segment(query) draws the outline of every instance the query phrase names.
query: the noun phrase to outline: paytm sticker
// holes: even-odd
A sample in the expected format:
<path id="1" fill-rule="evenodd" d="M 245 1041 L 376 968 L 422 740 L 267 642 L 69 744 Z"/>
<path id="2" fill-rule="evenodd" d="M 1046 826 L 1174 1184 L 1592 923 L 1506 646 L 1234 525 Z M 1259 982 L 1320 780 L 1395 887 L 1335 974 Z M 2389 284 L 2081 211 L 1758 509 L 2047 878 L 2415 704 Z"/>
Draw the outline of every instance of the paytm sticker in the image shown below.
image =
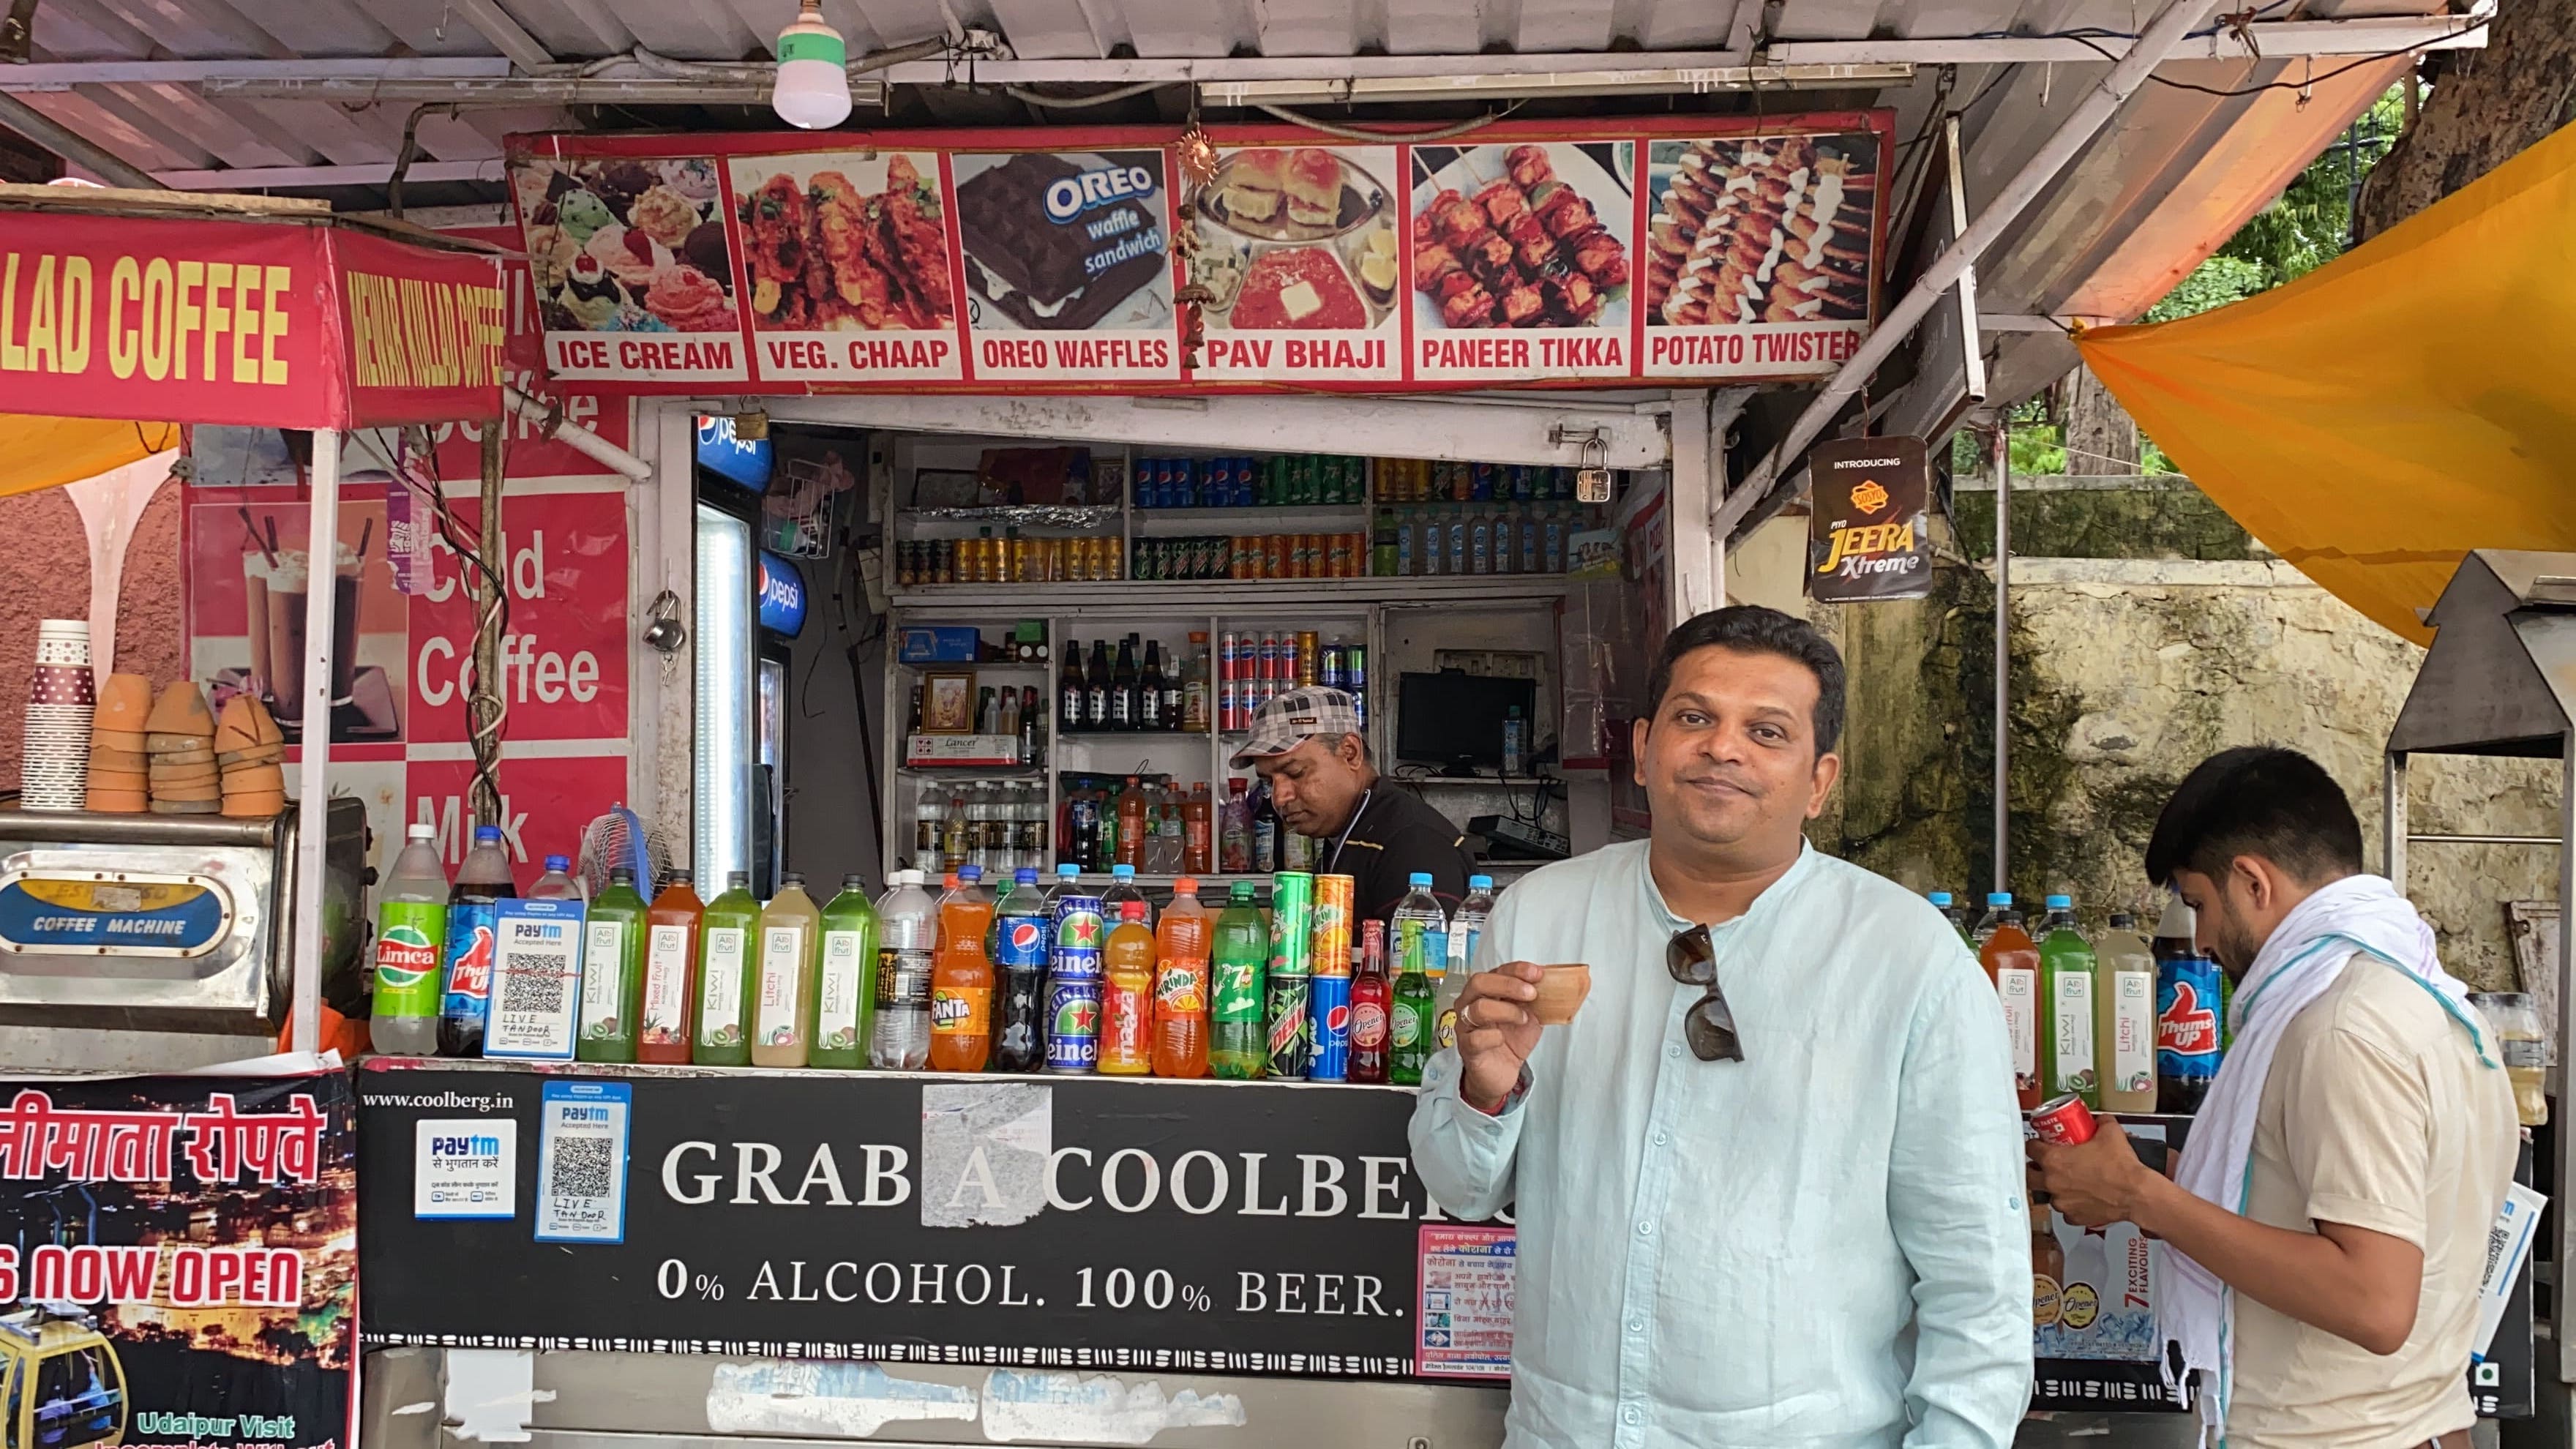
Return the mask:
<path id="1" fill-rule="evenodd" d="M 632 1088 L 620 1082 L 569 1081 L 544 1084 L 540 1117 L 540 1160 L 534 1238 L 539 1241 L 618 1243 L 623 1241 Z"/>
<path id="2" fill-rule="evenodd" d="M 509 1219 L 515 1216 L 516 1121 L 504 1118 L 426 1119 L 416 1122 L 415 1217 L 421 1219 Z"/>

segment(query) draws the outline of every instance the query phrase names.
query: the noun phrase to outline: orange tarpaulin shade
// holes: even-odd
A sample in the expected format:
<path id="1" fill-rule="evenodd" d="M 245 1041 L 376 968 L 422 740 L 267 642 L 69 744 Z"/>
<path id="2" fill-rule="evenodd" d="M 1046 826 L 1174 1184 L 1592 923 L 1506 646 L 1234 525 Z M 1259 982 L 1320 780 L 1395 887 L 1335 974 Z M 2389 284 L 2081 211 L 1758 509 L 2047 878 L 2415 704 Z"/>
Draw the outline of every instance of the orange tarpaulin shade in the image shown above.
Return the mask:
<path id="1" fill-rule="evenodd" d="M 2091 329 L 2075 339 L 2083 359 L 2179 468 L 2251 533 L 2320 585 L 2382 625 L 2421 644 L 2432 638 L 2414 611 L 2430 607 L 2470 548 L 2576 550 L 2576 126 L 2570 126 L 2417 216 L 2295 283 L 2206 314 L 2164 324 Z"/>
<path id="2" fill-rule="evenodd" d="M 180 429 L 167 423 L 10 414 L 0 414 L 0 497 L 33 492 L 95 476 L 180 444 Z"/>

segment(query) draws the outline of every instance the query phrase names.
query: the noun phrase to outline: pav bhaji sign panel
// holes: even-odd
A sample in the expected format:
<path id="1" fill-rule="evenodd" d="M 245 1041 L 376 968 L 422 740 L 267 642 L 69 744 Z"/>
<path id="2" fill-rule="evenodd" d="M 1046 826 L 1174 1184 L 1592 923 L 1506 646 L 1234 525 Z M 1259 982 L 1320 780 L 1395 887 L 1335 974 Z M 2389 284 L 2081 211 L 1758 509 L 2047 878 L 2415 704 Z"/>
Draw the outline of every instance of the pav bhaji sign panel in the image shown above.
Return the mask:
<path id="1" fill-rule="evenodd" d="M 1877 111 L 1762 118 L 1495 124 L 1464 145 L 1326 144 L 1299 127 L 1218 128 L 1215 172 L 1201 183 L 1181 173 L 1169 130 L 1133 128 L 718 137 L 514 137 L 511 174 L 552 376 L 625 391 L 968 391 L 1038 384 L 1050 391 L 1430 390 L 1516 384 L 1624 386 L 1642 380 L 1789 379 L 1827 374 L 1853 353 L 1877 316 L 1891 117 Z"/>
<path id="2" fill-rule="evenodd" d="M 93 214 L 49 208 L 0 210 L 0 384 L 13 411 L 46 415 L 132 417 L 314 429 L 431 421 L 497 414 L 506 316 L 497 262 L 490 255 L 434 250 L 328 224 Z"/>

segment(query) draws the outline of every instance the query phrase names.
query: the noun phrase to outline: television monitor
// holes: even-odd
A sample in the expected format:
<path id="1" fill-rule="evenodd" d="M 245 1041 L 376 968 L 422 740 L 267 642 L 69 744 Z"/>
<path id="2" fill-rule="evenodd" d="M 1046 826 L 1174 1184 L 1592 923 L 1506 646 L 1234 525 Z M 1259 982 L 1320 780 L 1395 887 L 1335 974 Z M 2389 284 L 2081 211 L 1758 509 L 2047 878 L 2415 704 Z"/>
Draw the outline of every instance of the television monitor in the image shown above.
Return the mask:
<path id="1" fill-rule="evenodd" d="M 1516 706 L 1531 727 L 1526 737 L 1531 748 L 1536 744 L 1536 681 L 1471 675 L 1456 669 L 1431 673 L 1403 673 L 1399 679 L 1396 755 L 1400 762 L 1428 764 L 1448 771 L 1499 770 L 1503 756 L 1503 726 L 1509 710 Z"/>

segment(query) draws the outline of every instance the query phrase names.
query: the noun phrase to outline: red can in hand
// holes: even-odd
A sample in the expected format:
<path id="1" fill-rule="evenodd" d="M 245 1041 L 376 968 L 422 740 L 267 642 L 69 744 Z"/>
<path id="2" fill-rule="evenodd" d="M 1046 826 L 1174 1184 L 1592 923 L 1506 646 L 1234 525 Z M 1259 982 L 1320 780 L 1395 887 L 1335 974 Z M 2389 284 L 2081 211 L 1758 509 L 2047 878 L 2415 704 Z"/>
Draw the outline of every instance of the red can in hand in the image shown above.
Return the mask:
<path id="1" fill-rule="evenodd" d="M 2080 1098 L 2071 1094 L 2053 1098 L 2034 1110 L 2031 1120 L 2034 1133 L 2041 1141 L 2060 1146 L 2081 1144 L 2092 1139 L 2096 1131 L 2096 1119 Z"/>

